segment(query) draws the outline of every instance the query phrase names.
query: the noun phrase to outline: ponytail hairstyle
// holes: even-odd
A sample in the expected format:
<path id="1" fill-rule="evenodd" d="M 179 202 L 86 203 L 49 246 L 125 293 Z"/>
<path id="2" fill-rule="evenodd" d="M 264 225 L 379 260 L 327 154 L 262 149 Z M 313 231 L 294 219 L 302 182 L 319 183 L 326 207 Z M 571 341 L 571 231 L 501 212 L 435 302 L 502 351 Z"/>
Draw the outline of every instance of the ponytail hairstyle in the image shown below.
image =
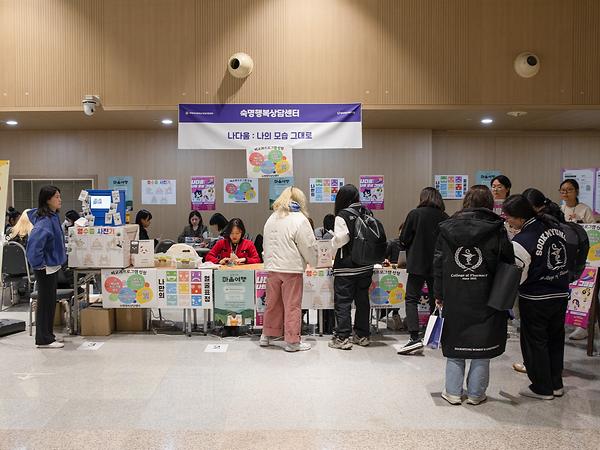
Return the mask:
<path id="1" fill-rule="evenodd" d="M 552 216 L 561 223 L 565 222 L 564 214 L 556 203 L 549 199 L 540 191 L 534 188 L 527 188 L 522 194 L 530 203 L 534 209 L 541 215 L 546 214 Z"/>

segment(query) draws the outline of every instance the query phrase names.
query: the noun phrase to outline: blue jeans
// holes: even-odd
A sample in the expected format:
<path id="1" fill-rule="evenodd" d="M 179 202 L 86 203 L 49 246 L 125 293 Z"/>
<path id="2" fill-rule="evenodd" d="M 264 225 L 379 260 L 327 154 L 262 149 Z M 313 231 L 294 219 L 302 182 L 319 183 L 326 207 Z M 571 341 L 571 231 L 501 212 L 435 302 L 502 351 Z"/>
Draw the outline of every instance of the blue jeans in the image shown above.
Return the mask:
<path id="1" fill-rule="evenodd" d="M 467 396 L 471 398 L 478 398 L 484 395 L 489 384 L 489 373 L 490 359 L 472 359 L 470 363 L 469 372 L 467 378 Z M 446 392 L 451 395 L 462 396 L 466 361 L 465 359 L 451 358 L 447 358 L 445 388 Z"/>

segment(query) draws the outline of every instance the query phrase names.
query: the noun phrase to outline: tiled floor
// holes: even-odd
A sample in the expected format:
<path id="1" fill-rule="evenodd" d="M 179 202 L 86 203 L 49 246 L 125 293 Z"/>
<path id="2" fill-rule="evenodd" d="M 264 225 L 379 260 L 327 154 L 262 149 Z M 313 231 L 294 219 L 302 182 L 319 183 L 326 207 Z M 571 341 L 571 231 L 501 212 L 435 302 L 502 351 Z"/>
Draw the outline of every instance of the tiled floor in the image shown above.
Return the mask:
<path id="1" fill-rule="evenodd" d="M 451 406 L 440 398 L 445 364 L 440 351 L 428 350 L 424 356 L 399 357 L 391 345 L 406 341 L 405 335 L 387 334 L 376 337 L 372 347 L 341 351 L 327 348 L 327 338 L 306 338 L 314 346 L 310 352 L 286 354 L 279 345 L 265 349 L 258 347 L 257 336 L 222 341 L 214 337 L 170 335 L 135 335 L 119 334 L 93 340 L 106 342 L 97 352 L 76 350 L 87 339 L 67 336 L 63 350 L 41 350 L 34 348 L 33 341 L 26 333 L 0 338 L 0 448 L 103 448 L 324 448 L 600 448 L 600 357 L 588 358 L 580 344 L 566 346 L 565 397 L 548 402 L 522 398 L 516 392 L 527 383 L 526 376 L 512 371 L 511 362 L 521 360 L 517 338 L 510 339 L 506 354 L 493 360 L 488 402 L 478 406 Z M 230 344 L 226 353 L 204 353 L 206 345 L 217 342 Z"/>

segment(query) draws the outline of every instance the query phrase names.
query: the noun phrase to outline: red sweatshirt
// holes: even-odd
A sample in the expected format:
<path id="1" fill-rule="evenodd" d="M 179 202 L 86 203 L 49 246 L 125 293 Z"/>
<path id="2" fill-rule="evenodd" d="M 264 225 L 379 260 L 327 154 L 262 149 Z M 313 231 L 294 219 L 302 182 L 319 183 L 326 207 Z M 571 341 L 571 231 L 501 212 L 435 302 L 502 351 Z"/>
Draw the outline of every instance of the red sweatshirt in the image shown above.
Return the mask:
<path id="1" fill-rule="evenodd" d="M 243 239 L 235 246 L 234 244 L 235 254 L 238 258 L 246 258 L 245 264 L 253 264 L 260 263 L 261 261 L 253 242 L 247 239 Z M 206 261 L 218 264 L 223 258 L 229 258 L 232 252 L 231 242 L 227 238 L 219 240 L 205 257 Z"/>

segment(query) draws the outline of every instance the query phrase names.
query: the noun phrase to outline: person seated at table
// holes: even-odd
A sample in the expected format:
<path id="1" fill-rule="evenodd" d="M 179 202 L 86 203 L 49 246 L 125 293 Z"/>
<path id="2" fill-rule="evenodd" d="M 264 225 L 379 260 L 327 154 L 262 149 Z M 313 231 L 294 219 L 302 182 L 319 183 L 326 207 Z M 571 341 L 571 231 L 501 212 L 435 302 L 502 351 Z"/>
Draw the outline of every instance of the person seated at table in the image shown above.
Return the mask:
<path id="1" fill-rule="evenodd" d="M 326 214 L 323 219 L 323 226 L 315 229 L 314 233 L 317 240 L 328 240 L 333 238 L 333 232 L 335 221 L 335 216 L 332 214 Z"/>
<path id="2" fill-rule="evenodd" d="M 209 223 L 209 233 L 210 237 L 216 238 L 222 236 L 224 231 L 228 224 L 228 220 L 220 213 L 216 213 L 211 216 Z"/>
<path id="3" fill-rule="evenodd" d="M 68 229 L 73 226 L 74 226 L 75 222 L 76 221 L 80 218 L 80 214 L 76 211 L 74 210 L 70 210 L 65 213 L 65 219 L 62 223 L 62 227 L 64 235 L 67 236 L 68 234 Z"/>
<path id="4" fill-rule="evenodd" d="M 199 211 L 194 210 L 189 213 L 188 221 L 188 225 L 184 227 L 183 231 L 178 237 L 178 242 L 183 244 L 186 240 L 186 238 L 191 238 L 204 239 L 208 237 L 208 229 L 203 223 L 202 217 Z"/>
<path id="5" fill-rule="evenodd" d="M 223 233 L 224 238 L 218 241 L 206 256 L 206 261 L 224 265 L 225 264 L 237 265 L 244 264 L 255 264 L 260 263 L 260 258 L 252 241 L 243 237 L 246 233 L 245 227 L 241 219 L 235 218 L 230 220 Z"/>
<path id="6" fill-rule="evenodd" d="M 136 215 L 135 223 L 139 226 L 139 240 L 150 240 L 147 229 L 149 228 L 152 218 L 152 214 L 146 209 L 141 209 Z"/>

